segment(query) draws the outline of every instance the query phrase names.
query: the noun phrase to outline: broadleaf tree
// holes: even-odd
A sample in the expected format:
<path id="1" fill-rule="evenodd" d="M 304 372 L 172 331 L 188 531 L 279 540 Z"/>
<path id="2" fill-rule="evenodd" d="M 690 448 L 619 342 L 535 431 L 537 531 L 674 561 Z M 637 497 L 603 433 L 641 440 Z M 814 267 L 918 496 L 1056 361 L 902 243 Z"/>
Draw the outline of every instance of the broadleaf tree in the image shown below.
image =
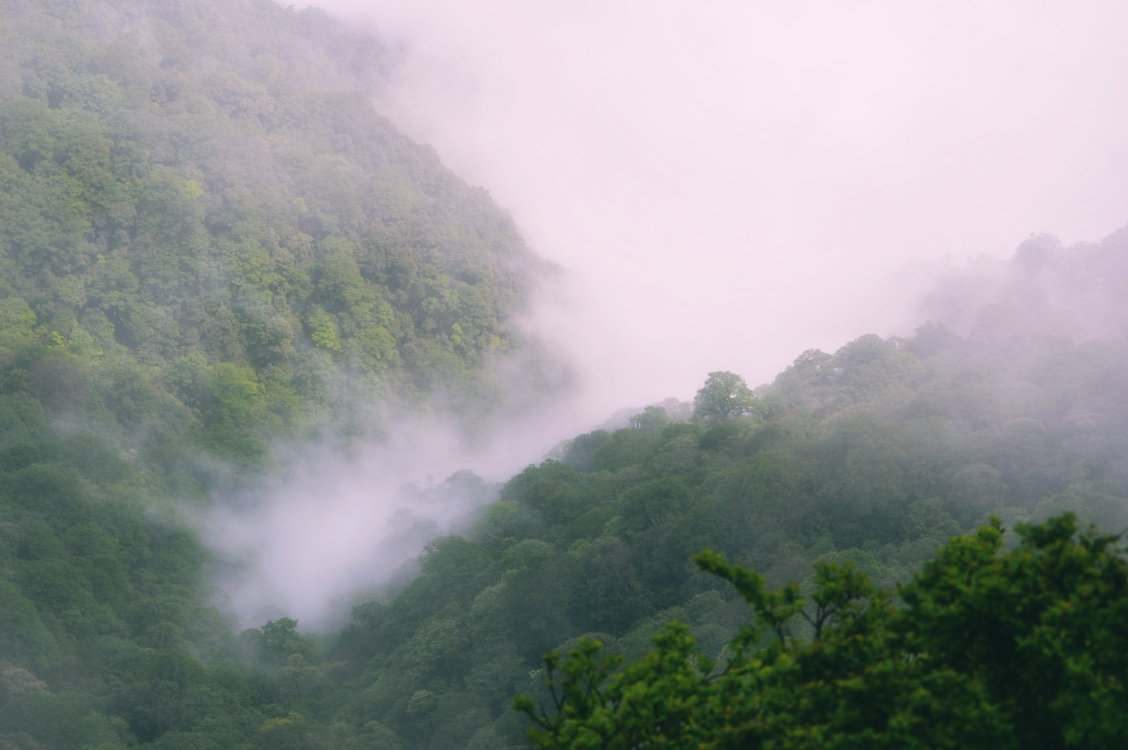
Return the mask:
<path id="1" fill-rule="evenodd" d="M 1122 748 L 1128 735 L 1128 565 L 1114 535 L 1078 534 L 1074 517 L 1066 513 L 1041 525 L 1019 524 L 1017 547 L 1006 552 L 998 518 L 969 535 L 953 538 L 908 584 L 882 591 L 850 565 L 817 563 L 814 591 L 805 599 L 795 583 L 770 591 L 765 578 L 710 551 L 696 556 L 697 566 L 730 582 L 756 614 L 732 642 L 724 665 L 700 655 L 685 625 L 672 621 L 654 640 L 654 651 L 619 671 L 620 657 L 604 655 L 598 640 L 583 640 L 564 657 L 556 653 L 545 656 L 551 704 L 538 706 L 523 696 L 514 705 L 535 723 L 529 735 L 536 748 L 694 747 L 699 748 Z"/>
<path id="2" fill-rule="evenodd" d="M 755 397 L 743 378 L 735 373 L 725 371 L 709 372 L 706 382 L 696 395 L 694 401 L 694 414 L 703 418 L 708 423 L 713 424 L 727 422 L 732 418 L 746 414 L 752 411 L 755 405 Z"/>

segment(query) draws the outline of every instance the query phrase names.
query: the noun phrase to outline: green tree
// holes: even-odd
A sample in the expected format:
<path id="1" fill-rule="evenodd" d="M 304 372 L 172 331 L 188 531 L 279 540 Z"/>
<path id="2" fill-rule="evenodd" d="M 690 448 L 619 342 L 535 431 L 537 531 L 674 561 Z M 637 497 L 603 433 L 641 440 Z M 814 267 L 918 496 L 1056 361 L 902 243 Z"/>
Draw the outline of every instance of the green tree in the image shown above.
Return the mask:
<path id="1" fill-rule="evenodd" d="M 277 667 L 285 663 L 290 655 L 295 654 L 308 655 L 311 650 L 311 640 L 297 632 L 297 621 L 285 617 L 277 620 L 269 621 L 260 628 L 245 631 L 245 635 L 249 637 L 254 645 L 258 656 L 265 664 Z"/>
<path id="2" fill-rule="evenodd" d="M 734 373 L 726 371 L 710 372 L 704 385 L 697 393 L 694 400 L 694 413 L 710 424 L 726 422 L 731 418 L 751 412 L 755 403 L 754 395 L 742 377 Z"/>
<path id="3" fill-rule="evenodd" d="M 700 567 L 730 582 L 754 611 L 754 620 L 732 641 L 725 665 L 695 654 L 696 644 L 684 625 L 672 623 L 655 638 L 655 651 L 619 672 L 620 657 L 602 655 L 599 641 L 584 640 L 566 656 L 546 655 L 550 704 L 539 708 L 523 696 L 514 705 L 536 723 L 529 735 L 537 748 L 626 748 L 630 747 L 769 748 L 1001 748 L 1122 747 L 1128 738 L 1128 655 L 1128 565 L 1113 536 L 1077 535 L 1073 516 L 1066 514 L 1040 526 L 1018 525 L 1019 546 L 1003 552 L 1003 533 L 996 518 L 971 536 L 956 537 L 898 593 L 905 606 L 894 606 L 892 592 L 879 590 L 850 565 L 818 563 L 813 592 L 806 601 L 795 583 L 770 592 L 763 577 L 708 551 L 695 558 Z"/>
<path id="4" fill-rule="evenodd" d="M 670 421 L 669 417 L 665 409 L 660 406 L 652 405 L 645 408 L 642 412 L 633 415 L 628 418 L 628 424 L 631 429 L 647 432 L 660 432 Z"/>

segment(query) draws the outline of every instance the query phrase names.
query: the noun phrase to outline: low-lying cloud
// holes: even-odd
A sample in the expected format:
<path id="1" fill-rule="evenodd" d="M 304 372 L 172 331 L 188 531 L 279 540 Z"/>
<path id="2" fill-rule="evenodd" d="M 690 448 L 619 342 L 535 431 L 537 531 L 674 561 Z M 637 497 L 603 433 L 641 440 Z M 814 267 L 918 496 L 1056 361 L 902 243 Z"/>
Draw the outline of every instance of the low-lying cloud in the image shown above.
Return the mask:
<path id="1" fill-rule="evenodd" d="M 474 511 L 496 499 L 499 482 L 532 461 L 538 461 L 552 447 L 546 432 L 536 427 L 537 418 L 554 416 L 543 410 L 524 418 L 511 417 L 501 439 L 468 441 L 466 431 L 453 419 L 433 416 L 393 422 L 384 440 L 355 444 L 347 451 L 330 445 L 280 445 L 277 450 L 284 468 L 263 485 L 226 497 L 215 498 L 198 523 L 205 539 L 218 556 L 214 579 L 222 591 L 217 605 L 246 628 L 282 616 L 296 618 L 304 629 L 323 629 L 341 623 L 355 602 L 380 596 L 397 571 L 419 554 L 429 540 L 446 533 L 467 530 L 474 518 Z"/>
<path id="2" fill-rule="evenodd" d="M 398 56 L 378 106 L 411 136 L 434 145 L 445 161 L 472 183 L 485 185 L 513 214 L 535 250 L 574 272 L 582 285 L 577 306 L 560 326 L 586 377 L 587 401 L 605 411 L 623 404 L 691 393 L 706 372 L 723 367 L 763 383 L 808 347 L 834 348 L 863 333 L 908 333 L 916 323 L 914 303 L 940 271 L 982 254 L 1003 259 L 1031 232 L 1050 232 L 1068 243 L 1102 238 L 1128 220 L 1128 146 L 1118 126 L 1128 114 L 1128 50 L 1119 39 L 1128 7 L 1107 3 L 1053 4 L 711 3 L 706 6 L 659 2 L 535 4 L 504 0 L 467 4 L 441 0 L 320 0 L 320 6 L 370 26 Z"/>
<path id="3" fill-rule="evenodd" d="M 580 389 L 551 403 L 500 419 L 473 440 L 438 420 L 400 424 L 384 445 L 369 445 L 348 461 L 328 449 L 298 458 L 281 484 L 227 506 L 205 522 L 212 544 L 243 565 L 229 581 L 230 606 L 250 622 L 285 612 L 306 626 L 330 624 L 355 592 L 371 589 L 489 496 L 441 486 L 445 477 L 465 467 L 498 482 L 542 455 L 556 442 L 601 422 L 617 408 L 691 396 L 710 370 L 733 369 L 753 384 L 769 381 L 801 352 L 814 346 L 829 351 L 864 333 L 907 334 L 927 317 L 959 317 L 938 295 L 937 278 L 959 278 L 958 294 L 973 295 L 975 283 L 992 295 L 1002 287 L 998 262 L 1032 232 L 1050 231 L 1067 243 L 1103 238 L 1128 219 L 1128 143 L 1119 131 L 1128 114 L 1128 48 L 1121 43 L 1128 7 L 1115 4 L 779 4 L 572 3 L 322 0 L 317 4 L 384 39 L 393 61 L 376 105 L 413 138 L 433 144 L 448 165 L 510 210 L 535 251 L 566 268 L 564 274 L 531 312 L 531 325 L 573 369 Z"/>

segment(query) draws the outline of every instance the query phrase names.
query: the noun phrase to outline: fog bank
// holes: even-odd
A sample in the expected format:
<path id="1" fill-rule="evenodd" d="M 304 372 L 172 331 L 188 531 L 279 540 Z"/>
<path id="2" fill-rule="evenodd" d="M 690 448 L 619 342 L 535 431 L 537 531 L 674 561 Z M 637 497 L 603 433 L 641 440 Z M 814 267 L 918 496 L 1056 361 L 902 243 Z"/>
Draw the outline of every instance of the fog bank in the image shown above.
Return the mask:
<path id="1" fill-rule="evenodd" d="M 904 333 L 917 324 L 912 305 L 940 270 L 980 254 L 1005 257 L 1031 232 L 1051 232 L 1067 243 L 1102 238 L 1128 219 L 1128 184 L 1118 177 L 1128 165 L 1128 149 L 1119 131 L 1128 107 L 1128 52 L 1119 40 L 1128 8 L 1112 3 L 879 4 L 653 3 L 569 3 L 322 0 L 318 5 L 373 29 L 398 56 L 380 106 L 401 129 L 434 146 L 449 165 L 472 183 L 485 185 L 509 209 L 537 252 L 576 272 L 574 308 L 548 321 L 583 365 L 593 419 L 622 404 L 691 394 L 707 370 L 732 369 L 762 383 L 810 346 L 832 349 L 864 332 Z"/>
<path id="2" fill-rule="evenodd" d="M 1103 238 L 1128 220 L 1128 145 L 1119 130 L 1128 112 L 1128 49 L 1120 42 L 1128 7 L 1116 4 L 792 4 L 571 3 L 322 0 L 319 5 L 380 36 L 392 59 L 376 106 L 415 139 L 433 144 L 447 165 L 508 208 L 535 251 L 565 267 L 562 281 L 545 292 L 529 324 L 577 369 L 580 391 L 556 403 L 500 421 L 470 446 L 439 420 L 400 426 L 387 446 L 371 446 L 349 461 L 327 452 L 297 463 L 284 483 L 206 521 L 211 543 L 243 566 L 228 587 L 232 607 L 251 623 L 285 612 L 307 627 L 330 624 L 356 591 L 369 590 L 488 496 L 441 485 L 450 473 L 466 467 L 499 482 L 559 441 L 599 424 L 618 408 L 692 396 L 710 370 L 736 370 L 752 384 L 768 382 L 806 348 L 834 349 L 864 333 L 905 334 L 928 318 L 955 312 L 937 304 L 937 290 L 984 288 L 988 297 L 1005 286 L 999 264 L 1031 233 L 1050 232 L 1066 243 Z"/>
<path id="3" fill-rule="evenodd" d="M 399 568 L 418 556 L 428 541 L 442 534 L 467 531 L 476 517 L 475 511 L 496 499 L 500 484 L 531 461 L 539 461 L 551 447 L 541 420 L 554 418 L 567 425 L 566 416 L 546 409 L 522 415 L 510 415 L 489 440 L 472 442 L 455 420 L 439 416 L 404 418 L 390 424 L 385 440 L 359 443 L 344 451 L 329 442 L 316 447 L 306 443 L 276 446 L 282 469 L 259 486 L 216 499 L 197 521 L 206 542 L 218 555 L 212 578 L 219 587 L 216 604 L 245 628 L 282 616 L 296 618 L 304 629 L 326 629 L 346 621 L 352 604 L 381 596 Z"/>

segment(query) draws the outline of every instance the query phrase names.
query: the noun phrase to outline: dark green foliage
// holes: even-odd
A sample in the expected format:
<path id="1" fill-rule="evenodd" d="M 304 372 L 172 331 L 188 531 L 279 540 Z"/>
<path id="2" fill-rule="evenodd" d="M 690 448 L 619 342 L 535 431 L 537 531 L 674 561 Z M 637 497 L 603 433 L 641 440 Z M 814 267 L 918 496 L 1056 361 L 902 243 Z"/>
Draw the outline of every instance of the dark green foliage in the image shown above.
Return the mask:
<path id="1" fill-rule="evenodd" d="M 643 457 L 648 456 L 655 441 L 655 436 L 641 431 L 629 430 L 617 430 L 611 440 L 605 441 L 593 454 L 593 468 L 597 471 L 608 470 L 613 471 L 637 464 Z"/>
<path id="2" fill-rule="evenodd" d="M 251 638 L 257 659 L 266 666 L 277 669 L 285 665 L 292 655 L 309 656 L 312 646 L 308 639 L 299 634 L 296 629 L 298 623 L 288 617 L 266 623 L 260 628 L 245 632 L 243 636 Z"/>
<path id="3" fill-rule="evenodd" d="M 1042 674 L 1033 653 L 1020 669 L 977 621 L 1010 623 L 1001 638 L 1025 644 L 1055 631 L 1006 614 L 1028 606 L 1053 577 L 1022 562 L 1058 554 L 1035 538 L 974 530 L 994 513 L 1009 527 L 1069 511 L 1114 533 L 1128 526 L 1126 390 L 1118 373 L 1128 371 L 1128 350 L 1119 342 L 1072 343 L 994 328 L 992 343 L 927 325 L 910 339 L 861 338 L 831 355 L 808 351 L 757 396 L 755 412 L 706 426 L 693 421 L 581 435 L 559 452 L 563 459 L 529 467 L 510 480 L 459 551 L 459 565 L 436 565 L 435 550 L 424 560 L 424 573 L 389 602 L 360 606 L 336 653 L 358 665 L 353 689 L 374 697 L 354 716 L 391 727 L 406 747 L 441 743 L 424 706 L 469 690 L 488 699 L 491 721 L 474 735 L 484 748 L 518 744 L 528 720 L 503 712 L 507 691 L 521 691 L 550 707 L 536 655 L 550 643 L 564 654 L 590 634 L 615 658 L 644 659 L 611 681 L 623 687 L 619 707 L 638 706 L 638 722 L 583 702 L 604 688 L 594 652 L 558 663 L 565 679 L 592 680 L 569 695 L 592 721 L 627 723 L 602 725 L 607 744 L 655 741 L 654 728 L 692 716 L 706 670 L 693 654 L 699 649 L 735 677 L 708 683 L 713 707 L 747 703 L 749 723 L 720 744 L 740 745 L 754 728 L 760 738 L 796 735 L 787 742 L 823 748 L 840 729 L 842 746 L 1006 746 L 1028 720 L 1050 746 L 1062 746 L 1066 711 L 1049 708 L 1055 699 L 1017 695 L 1053 677 L 1082 713 L 1110 704 L 1121 668 L 1110 653 L 1096 675 L 1068 687 L 1063 662 L 1088 670 L 1085 642 L 1120 637 L 1109 620 L 1093 616 L 1105 634 L 1080 629 L 1066 660 Z M 913 578 L 902 597 L 928 590 L 919 612 L 950 612 L 951 654 L 928 666 L 903 657 L 938 648 L 939 641 L 907 651 L 901 637 L 910 617 L 883 592 Z M 739 587 L 695 568 L 690 559 L 707 548 L 760 572 L 752 610 L 736 595 Z M 1069 603 L 1093 589 L 1080 573 L 1053 584 L 1063 612 L 1116 600 L 1112 583 L 1105 599 Z M 996 572 L 1016 588 L 975 604 L 959 592 L 939 604 L 941 574 L 961 593 L 972 584 L 986 593 Z M 985 579 L 969 583 L 946 556 L 968 546 L 980 550 Z M 748 619 L 769 601 L 788 645 L 780 649 Z M 739 697 L 756 663 L 768 665 L 764 692 Z M 996 677 L 969 675 L 975 660 L 1000 671 Z M 1125 731 L 1110 716 L 1100 731 L 1123 740 Z M 551 741 L 563 747 L 581 736 L 561 728 Z M 1046 716 L 1042 725 L 1020 714 L 1019 702 Z M 1010 360 L 991 359 L 996 346 L 1008 347 Z M 805 617 L 794 607 L 800 597 L 810 604 Z M 435 653 L 422 651 L 423 639 L 434 640 Z M 659 652 L 646 656 L 657 633 Z M 693 746 L 684 736 L 669 746 Z M 665 630 L 672 619 L 687 626 Z M 594 733 L 582 741 L 601 746 Z"/>
<path id="4" fill-rule="evenodd" d="M 604 443 L 611 438 L 605 430 L 597 430 L 590 433 L 576 437 L 569 444 L 565 455 L 566 461 L 580 471 L 589 472 L 595 470 L 595 454 Z"/>
<path id="5" fill-rule="evenodd" d="M 601 654 L 601 642 L 582 638 L 563 661 L 557 652 L 545 657 L 552 704 L 539 710 L 530 698 L 520 697 L 515 704 L 538 725 L 529 735 L 538 748 L 608 748 L 650 746 L 721 748 L 895 747 L 900 748 L 1110 748 L 1122 746 L 1128 734 L 1128 666 L 1122 646 L 1128 636 L 1128 567 L 1112 536 L 1077 535 L 1074 517 L 1065 514 L 1041 526 L 1019 525 L 1020 546 L 1006 552 L 997 518 L 973 535 L 953 539 L 897 593 L 878 589 L 850 565 L 818 564 L 812 591 L 805 599 L 795 583 L 771 593 L 763 577 L 710 552 L 697 556 L 698 565 L 730 582 L 756 613 L 753 621 L 740 630 L 722 664 L 702 655 L 684 625 L 672 623 L 654 639 L 655 651 L 615 673 L 622 657 Z"/>
<path id="6" fill-rule="evenodd" d="M 257 711 L 249 694 L 235 701 L 224 699 L 202 664 L 234 649 L 225 621 L 202 604 L 201 567 L 205 555 L 192 535 L 178 528 L 157 494 L 150 494 L 145 507 L 137 504 L 129 490 L 148 481 L 103 440 L 85 432 L 60 441 L 12 446 L 4 452 L 0 483 L 0 564 L 4 574 L 0 587 L 0 722 L 7 732 L 24 733 L 45 747 L 123 746 L 191 728 L 209 711 L 219 721 L 232 712 Z"/>

